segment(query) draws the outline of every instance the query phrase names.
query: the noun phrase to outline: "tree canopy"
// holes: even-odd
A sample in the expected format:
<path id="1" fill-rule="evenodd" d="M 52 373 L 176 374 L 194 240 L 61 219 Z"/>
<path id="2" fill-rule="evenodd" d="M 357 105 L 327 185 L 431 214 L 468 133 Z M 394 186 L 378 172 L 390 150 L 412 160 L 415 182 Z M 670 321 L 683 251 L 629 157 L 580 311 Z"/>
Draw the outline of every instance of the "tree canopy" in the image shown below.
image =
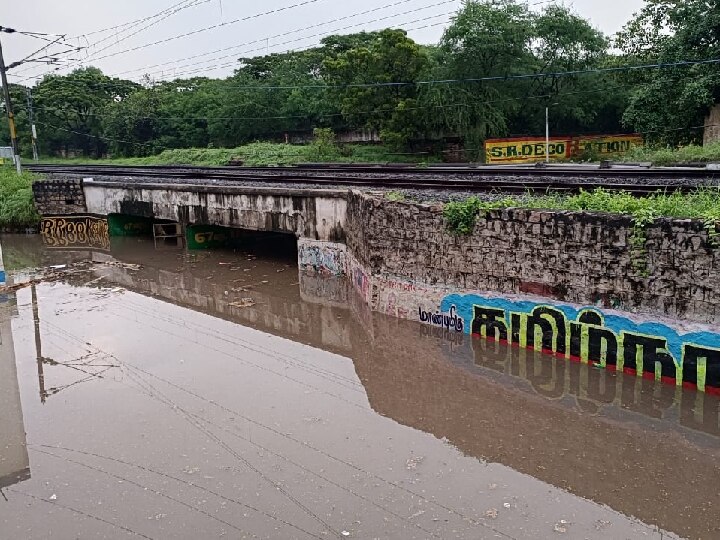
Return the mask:
<path id="1" fill-rule="evenodd" d="M 628 106 L 623 115 L 625 125 L 647 134 L 649 139 L 671 144 L 701 140 L 704 118 L 712 105 L 720 102 L 720 64 L 697 64 L 639 71 L 624 78 L 632 87 Z M 617 42 L 629 62 L 671 64 L 716 59 L 720 59 L 720 0 L 647 0 L 645 6 L 626 26 L 618 36 Z"/>
<path id="2" fill-rule="evenodd" d="M 155 82 L 148 76 L 139 83 L 111 77 L 92 67 L 43 78 L 32 90 L 41 151 L 45 155 L 65 154 L 135 156 L 149 155 L 167 148 L 232 147 L 255 140 L 282 141 L 287 137 L 308 136 L 318 127 L 338 132 L 373 131 L 389 146 L 401 151 L 426 140 L 449 139 L 461 141 L 469 158 L 479 158 L 485 138 L 543 134 L 546 107 L 551 109 L 551 132 L 558 134 L 589 134 L 631 131 L 643 133 L 649 140 L 672 144 L 701 140 L 703 119 L 712 105 L 720 101 L 720 65 L 708 64 L 612 71 L 605 68 L 720 59 L 720 0 L 648 0 L 617 37 L 610 39 L 569 8 L 553 4 L 534 11 L 518 0 L 465 0 L 437 44 L 419 45 L 403 30 L 393 29 L 327 37 L 310 49 L 240 59 L 232 76 L 220 79 L 197 77 Z M 11 85 L 23 154 L 30 153 L 29 125 L 24 86 Z M 0 137 L 7 139 L 7 122 L 0 123 Z"/>

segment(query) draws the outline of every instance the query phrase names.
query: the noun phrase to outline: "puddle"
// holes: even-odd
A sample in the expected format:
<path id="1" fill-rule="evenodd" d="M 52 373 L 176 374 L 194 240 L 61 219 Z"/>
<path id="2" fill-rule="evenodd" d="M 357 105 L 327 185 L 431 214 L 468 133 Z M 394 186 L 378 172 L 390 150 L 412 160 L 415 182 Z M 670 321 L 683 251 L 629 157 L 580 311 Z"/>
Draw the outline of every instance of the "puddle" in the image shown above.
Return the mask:
<path id="1" fill-rule="evenodd" d="M 1 238 L 9 284 L 26 283 L 0 301 L 0 538 L 283 538 L 717 538 L 720 473 L 720 402 L 716 397 L 566 362 L 369 312 L 341 280 L 298 275 L 293 254 L 155 251 L 151 242 L 115 238 L 110 252 L 52 251 L 31 236 Z M 27 270 L 65 264 L 51 275 Z"/>

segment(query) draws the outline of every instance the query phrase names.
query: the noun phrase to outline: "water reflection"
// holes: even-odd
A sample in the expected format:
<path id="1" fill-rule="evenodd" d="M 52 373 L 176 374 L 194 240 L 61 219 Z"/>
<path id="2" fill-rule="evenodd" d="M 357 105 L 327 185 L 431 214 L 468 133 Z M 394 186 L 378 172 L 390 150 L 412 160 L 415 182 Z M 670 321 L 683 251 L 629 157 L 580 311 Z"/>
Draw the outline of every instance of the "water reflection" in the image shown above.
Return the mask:
<path id="1" fill-rule="evenodd" d="M 7 487 L 21 482 L 30 478 L 30 467 L 26 444 L 26 439 L 16 366 L 16 362 L 11 318 L 15 313 L 15 301 L 13 296 L 6 296 L 4 300 L 0 300 L 0 490 Z"/>
<path id="2" fill-rule="evenodd" d="M 63 280 L 74 287 L 96 287 L 99 293 L 115 286 L 351 358 L 372 409 L 384 416 L 450 442 L 468 456 L 497 463 L 645 521 L 689 537 L 710 538 L 718 531 L 713 506 L 718 504 L 717 483 L 720 479 L 720 401 L 714 396 L 551 358 L 533 351 L 472 339 L 463 335 L 370 313 L 343 281 L 298 274 L 291 257 L 259 257 L 253 253 L 206 252 L 194 253 L 155 252 L 150 243 L 134 240 L 113 241 L 112 255 L 97 253 L 49 253 L 32 239 L 4 238 L 3 244 L 15 259 L 41 266 L 89 258 L 95 262 L 84 273 L 70 274 Z M 36 326 L 38 366 L 58 365 L 73 356 L 52 359 L 43 357 L 42 300 L 32 293 Z M 119 302 L 135 317 L 147 317 L 151 312 L 130 300 Z M 198 332 L 200 343 L 209 330 L 188 320 L 181 327 L 186 332 Z M 110 357 L 93 357 L 98 370 L 117 366 Z M 348 380 L 332 375 L 351 396 L 356 390 Z M 152 333 L 171 323 L 156 316 Z M 40 397 L 47 398 L 52 393 L 44 388 L 44 375 L 40 373 Z"/>

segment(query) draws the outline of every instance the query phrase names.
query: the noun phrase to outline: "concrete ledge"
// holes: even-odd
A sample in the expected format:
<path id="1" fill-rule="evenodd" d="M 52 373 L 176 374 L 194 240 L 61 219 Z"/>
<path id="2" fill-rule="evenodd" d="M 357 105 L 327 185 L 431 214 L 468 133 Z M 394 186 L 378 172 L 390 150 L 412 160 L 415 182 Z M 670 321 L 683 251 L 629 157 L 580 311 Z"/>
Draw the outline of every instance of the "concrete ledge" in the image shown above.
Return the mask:
<path id="1" fill-rule="evenodd" d="M 130 190 L 157 190 L 179 192 L 191 191 L 196 193 L 242 195 L 265 195 L 340 198 L 347 199 L 349 193 L 348 189 L 326 189 L 278 188 L 257 186 L 232 186 L 228 185 L 188 184 L 144 182 L 122 182 L 99 180 L 95 180 L 91 178 L 84 178 L 84 185 L 88 187 L 103 187 Z"/>

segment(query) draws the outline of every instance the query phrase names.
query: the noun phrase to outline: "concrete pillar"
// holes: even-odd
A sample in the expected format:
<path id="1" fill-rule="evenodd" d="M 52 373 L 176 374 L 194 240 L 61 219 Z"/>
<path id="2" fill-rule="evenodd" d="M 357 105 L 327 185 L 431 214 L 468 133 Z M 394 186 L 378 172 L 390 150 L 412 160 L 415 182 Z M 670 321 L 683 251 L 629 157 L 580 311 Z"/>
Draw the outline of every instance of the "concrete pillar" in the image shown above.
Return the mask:
<path id="1" fill-rule="evenodd" d="M 703 144 L 706 145 L 720 142 L 720 104 L 716 104 L 711 110 L 705 121 L 705 126 Z"/>

